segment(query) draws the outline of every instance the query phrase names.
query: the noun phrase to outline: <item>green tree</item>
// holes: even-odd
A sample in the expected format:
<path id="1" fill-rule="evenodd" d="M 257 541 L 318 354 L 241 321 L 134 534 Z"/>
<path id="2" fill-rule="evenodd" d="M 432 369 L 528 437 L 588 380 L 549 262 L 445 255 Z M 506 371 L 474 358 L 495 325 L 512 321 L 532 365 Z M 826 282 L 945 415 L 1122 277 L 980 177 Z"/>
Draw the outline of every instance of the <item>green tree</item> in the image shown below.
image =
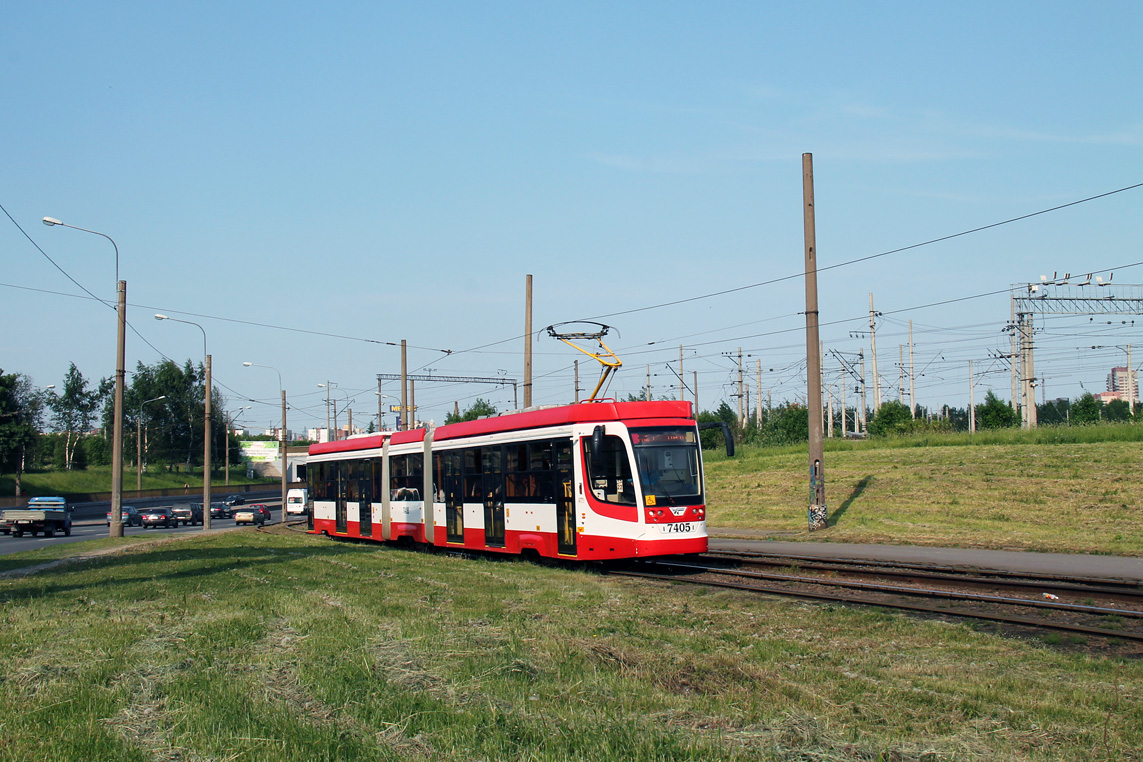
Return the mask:
<path id="1" fill-rule="evenodd" d="M 766 439 L 767 443 L 783 445 L 803 442 L 807 442 L 809 437 L 809 416 L 808 409 L 803 405 L 793 403 L 773 409 L 771 417 L 764 423 L 764 432 L 769 431 L 769 435 Z"/>
<path id="2" fill-rule="evenodd" d="M 89 382 L 77 368 L 72 362 L 65 377 L 61 392 L 50 396 L 47 403 L 53 412 L 52 423 L 55 430 L 65 434 L 62 467 L 71 471 L 80 438 L 90 430 L 95 420 L 95 414 L 101 400 L 101 393 L 107 385 L 103 384 L 97 389 L 89 389 Z"/>
<path id="3" fill-rule="evenodd" d="M 996 429 L 1014 427 L 1018 422 L 1017 414 L 1010 405 L 997 397 L 991 389 L 986 393 L 986 399 L 984 403 L 976 406 L 976 424 L 979 429 Z"/>
<path id="4" fill-rule="evenodd" d="M 1038 422 L 1042 425 L 1065 425 L 1069 423 L 1070 417 L 1070 401 L 1066 399 L 1057 399 L 1037 406 L 1037 416 Z"/>
<path id="5" fill-rule="evenodd" d="M 909 433 L 915 428 L 912 414 L 908 406 L 899 401 L 894 400 L 883 403 L 878 411 L 868 423 L 868 430 L 870 435 L 876 437 L 882 437 Z"/>
<path id="6" fill-rule="evenodd" d="M 0 369 L 0 472 L 15 473 L 15 494 L 21 494 L 21 480 L 28 452 L 34 448 L 37 441 L 43 405 L 43 396 L 36 392 L 29 379 L 21 374 L 5 374 Z"/>
<path id="7" fill-rule="evenodd" d="M 489 402 L 479 397 L 470 407 L 458 416 L 454 413 L 450 413 L 446 416 L 445 423 L 448 424 L 475 420 L 480 418 L 497 415 L 498 413 L 496 407 Z"/>
<path id="8" fill-rule="evenodd" d="M 1130 406 L 1127 401 L 1120 399 L 1116 399 L 1107 403 L 1103 410 L 1103 420 L 1120 422 L 1130 420 L 1131 416 Z"/>
<path id="9" fill-rule="evenodd" d="M 1090 393 L 1085 393 L 1082 397 L 1071 405 L 1071 423 L 1076 425 L 1091 424 L 1099 423 L 1102 419 L 1102 413 L 1103 405 L 1102 401 L 1097 399 Z"/>

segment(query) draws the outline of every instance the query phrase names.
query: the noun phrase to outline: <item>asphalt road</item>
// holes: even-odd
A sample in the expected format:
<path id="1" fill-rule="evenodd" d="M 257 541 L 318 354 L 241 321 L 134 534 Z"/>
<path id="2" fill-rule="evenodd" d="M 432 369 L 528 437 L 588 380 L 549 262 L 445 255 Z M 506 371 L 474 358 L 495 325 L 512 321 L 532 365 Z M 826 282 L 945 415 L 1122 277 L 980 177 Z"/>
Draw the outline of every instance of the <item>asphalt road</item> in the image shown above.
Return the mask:
<path id="1" fill-rule="evenodd" d="M 0 555 L 4 555 L 51 545 L 77 542 L 110 536 L 105 514 L 109 509 L 109 502 L 78 505 L 74 511 L 71 537 L 57 533 L 51 537 L 25 535 L 19 538 L 9 535 L 0 534 Z M 204 531 L 201 525 L 180 526 L 168 528 L 148 528 L 123 526 L 125 535 L 165 535 Z M 253 496 L 247 504 L 262 503 L 270 509 L 271 515 L 267 525 L 281 521 L 281 500 L 279 491 L 274 499 Z M 158 505 L 172 505 L 172 498 L 155 498 L 146 500 L 134 500 L 129 503 L 141 509 Z M 211 518 L 211 530 L 232 529 L 237 527 L 232 519 Z"/>

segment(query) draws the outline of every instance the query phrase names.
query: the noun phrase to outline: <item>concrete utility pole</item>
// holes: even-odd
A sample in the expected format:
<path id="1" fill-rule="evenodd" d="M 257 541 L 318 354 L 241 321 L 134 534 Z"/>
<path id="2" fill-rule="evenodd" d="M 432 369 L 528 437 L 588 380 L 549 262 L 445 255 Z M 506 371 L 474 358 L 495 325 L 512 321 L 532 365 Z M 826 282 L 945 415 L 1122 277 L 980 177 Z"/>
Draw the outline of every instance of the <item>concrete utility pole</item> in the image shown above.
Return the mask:
<path id="1" fill-rule="evenodd" d="M 841 397 L 841 438 L 845 440 L 847 433 L 847 425 L 846 388 L 848 379 L 846 378 L 844 366 L 842 372 Z"/>
<path id="2" fill-rule="evenodd" d="M 332 442 L 334 439 L 333 432 L 331 426 L 330 401 L 330 393 L 331 383 L 327 378 L 327 381 L 324 385 L 326 389 L 327 397 L 326 401 L 327 415 L 326 427 L 327 441 Z"/>
<path id="3" fill-rule="evenodd" d="M 861 372 L 861 408 L 860 421 L 861 425 L 859 430 L 858 423 L 858 418 L 855 412 L 855 433 L 867 432 L 867 389 L 864 358 L 863 353 L 859 352 L 859 356 Z"/>
<path id="4" fill-rule="evenodd" d="M 742 362 L 742 348 L 738 347 L 738 418 L 740 431 L 745 428 L 744 411 L 744 386 Z"/>
<path id="5" fill-rule="evenodd" d="M 904 376 L 903 345 L 899 344 L 899 372 L 898 395 L 898 401 L 903 405 L 904 395 Z"/>
<path id="6" fill-rule="evenodd" d="M 401 345 L 401 402 L 400 425 L 397 430 L 408 430 L 409 426 L 408 399 L 407 347 L 407 341 L 402 338 Z"/>
<path id="7" fill-rule="evenodd" d="M 1023 407 L 1022 420 L 1022 427 L 1027 428 L 1036 427 L 1037 421 L 1034 386 L 1033 337 L 1033 315 L 1029 313 L 1017 313 L 1017 323 L 1020 333 L 1020 357 L 1021 361 L 1020 394 Z"/>
<path id="8" fill-rule="evenodd" d="M 409 424 L 406 429 L 411 429 L 415 427 L 416 419 L 415 384 L 415 380 L 411 379 L 409 381 Z"/>
<path id="9" fill-rule="evenodd" d="M 810 503 L 808 514 L 809 530 L 821 529 L 827 527 L 828 511 L 826 504 L 824 473 L 824 445 L 822 439 L 822 378 L 817 285 L 817 261 L 812 155 L 806 152 L 802 155 L 805 255 L 806 337 L 808 392 L 807 397 L 809 437 Z"/>
<path id="10" fill-rule="evenodd" d="M 880 384 L 877 365 L 876 334 L 876 325 L 875 320 L 876 314 L 874 310 L 873 298 L 873 294 L 869 292 L 870 316 L 871 348 L 871 356 L 873 380 L 874 398 L 874 415 L 878 412 L 881 405 L 881 397 Z"/>
<path id="11" fill-rule="evenodd" d="M 204 433 L 204 469 L 203 492 L 203 531 L 209 531 L 211 524 L 210 510 L 211 504 L 211 447 L 212 429 L 211 425 L 212 391 L 211 354 L 205 354 L 205 410 Z"/>
<path id="12" fill-rule="evenodd" d="M 1011 316 L 1010 328 L 1011 334 L 1011 348 L 1010 353 L 1011 375 L 1011 405 L 1014 412 L 1019 412 L 1018 370 L 1017 337 L 1017 330 L 1015 300 L 1015 296 L 1010 294 Z"/>
<path id="13" fill-rule="evenodd" d="M 1127 387 L 1129 399 L 1130 413 L 1134 417 L 1135 407 L 1135 381 L 1132 366 L 1132 349 L 1131 344 L 1126 345 L 1127 361 Z"/>
<path id="14" fill-rule="evenodd" d="M 969 364 L 970 399 L 968 415 L 969 413 L 969 428 L 970 434 L 975 432 L 976 428 L 975 423 L 974 381 L 973 363 L 970 359 Z"/>
<path id="15" fill-rule="evenodd" d="M 651 379 L 649 365 L 648 363 L 646 366 L 646 378 L 645 401 L 651 401 L 652 397 L 651 388 Z"/>
<path id="16" fill-rule="evenodd" d="M 685 383 L 683 379 L 683 364 L 684 360 L 683 353 L 683 345 L 680 344 L 680 351 L 679 380 L 679 397 L 680 401 L 685 400 Z"/>
<path id="17" fill-rule="evenodd" d="M 694 391 L 694 413 L 697 417 L 699 411 L 698 377 L 697 371 L 693 371 Z"/>
<path id="18" fill-rule="evenodd" d="M 756 364 L 756 417 L 757 427 L 760 431 L 763 425 L 762 404 L 762 386 L 761 363 L 760 359 L 756 359 Z"/>
<path id="19" fill-rule="evenodd" d="M 914 349 L 913 338 L 912 321 L 910 318 L 909 323 L 909 365 L 910 369 L 909 374 L 910 385 L 909 390 L 910 408 L 912 419 L 916 418 L 915 388 L 914 367 Z"/>
<path id="20" fill-rule="evenodd" d="M 579 384 L 579 380 L 578 359 L 573 362 L 574 368 L 574 399 L 575 403 L 579 404 L 579 395 L 580 389 Z"/>
<path id="21" fill-rule="evenodd" d="M 377 399 L 378 407 L 378 432 L 383 431 L 383 422 L 384 404 L 383 402 L 386 397 L 382 393 L 382 383 L 380 379 L 378 379 Z"/>
<path id="22" fill-rule="evenodd" d="M 526 277 L 525 341 L 524 354 L 524 407 L 529 409 L 532 405 L 532 295 L 533 276 L 529 273 Z"/>

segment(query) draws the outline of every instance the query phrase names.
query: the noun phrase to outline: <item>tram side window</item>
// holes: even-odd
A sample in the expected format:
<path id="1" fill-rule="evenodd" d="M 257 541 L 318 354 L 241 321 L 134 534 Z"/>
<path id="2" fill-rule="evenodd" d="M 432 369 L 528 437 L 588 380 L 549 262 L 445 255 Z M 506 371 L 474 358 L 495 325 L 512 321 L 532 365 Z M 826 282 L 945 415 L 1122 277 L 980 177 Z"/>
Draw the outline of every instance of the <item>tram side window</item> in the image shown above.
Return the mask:
<path id="1" fill-rule="evenodd" d="M 481 448 L 466 448 L 464 452 L 464 468 L 465 484 L 464 493 L 466 502 L 482 502 L 483 498 L 482 491 L 482 463 Z"/>
<path id="2" fill-rule="evenodd" d="M 313 496 L 315 500 L 335 500 L 337 495 L 337 476 L 335 463 L 324 462 L 316 465 L 314 469 L 314 491 Z"/>
<path id="3" fill-rule="evenodd" d="M 396 455 L 390 457 L 390 500 L 421 500 L 420 494 L 423 484 L 423 454 L 417 453 L 409 455 Z"/>
<path id="4" fill-rule="evenodd" d="M 354 460 L 343 463 L 344 473 L 344 477 L 346 481 L 346 500 L 349 502 L 360 502 L 360 484 L 363 461 Z"/>
<path id="5" fill-rule="evenodd" d="M 506 503 L 554 503 L 556 492 L 555 470 L 557 463 L 553 453 L 563 445 L 567 451 L 567 464 L 570 469 L 571 459 L 570 442 L 563 442 L 555 440 L 543 440 L 510 445 L 505 448 L 505 467 Z"/>
<path id="6" fill-rule="evenodd" d="M 598 458 L 592 458 L 590 438 L 584 438 L 583 443 L 585 461 L 588 465 L 589 484 L 596 499 L 612 504 L 631 505 L 635 504 L 631 464 L 622 439 L 616 436 L 608 435 L 603 438 L 602 448 Z"/>

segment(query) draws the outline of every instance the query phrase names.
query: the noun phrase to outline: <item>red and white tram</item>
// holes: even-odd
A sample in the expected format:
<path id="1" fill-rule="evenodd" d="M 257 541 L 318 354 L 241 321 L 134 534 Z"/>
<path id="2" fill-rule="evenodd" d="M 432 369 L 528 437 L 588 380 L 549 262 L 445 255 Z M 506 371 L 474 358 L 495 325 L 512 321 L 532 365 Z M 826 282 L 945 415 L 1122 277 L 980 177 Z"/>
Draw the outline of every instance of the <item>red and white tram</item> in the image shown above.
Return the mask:
<path id="1" fill-rule="evenodd" d="M 441 547 L 586 560 L 598 560 L 705 552 L 708 546 L 700 439 L 689 401 L 628 402 L 600 401 L 513 413 L 428 429 L 391 432 L 310 446 L 307 470 L 310 501 L 309 528 L 312 533 L 387 541 L 407 539 Z"/>

